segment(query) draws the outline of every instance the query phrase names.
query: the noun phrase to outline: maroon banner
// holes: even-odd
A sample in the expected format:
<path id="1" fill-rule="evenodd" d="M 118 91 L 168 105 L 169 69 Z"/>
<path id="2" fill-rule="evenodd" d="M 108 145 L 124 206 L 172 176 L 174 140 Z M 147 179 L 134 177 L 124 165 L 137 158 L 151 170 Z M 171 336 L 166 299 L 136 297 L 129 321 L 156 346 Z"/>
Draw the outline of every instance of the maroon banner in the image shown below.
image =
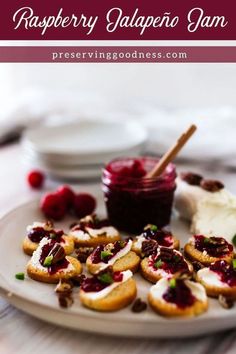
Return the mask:
<path id="1" fill-rule="evenodd" d="M 68 0 L 8 0 L 1 4 L 0 21 L 0 40 L 217 40 L 236 40 L 236 23 L 235 19 L 236 9 L 236 0 L 219 1 L 205 0 L 144 0 Z"/>
<path id="2" fill-rule="evenodd" d="M 35 62 L 46 63 L 94 63 L 171 63 L 175 62 L 182 63 L 191 63 L 195 62 L 200 63 L 236 63 L 236 47 L 205 47 L 201 46 L 187 47 L 172 47 L 163 46 L 159 47 L 149 46 L 97 46 L 69 47 L 49 46 L 47 47 L 0 47 L 0 62 L 12 62 L 10 63 L 22 62 L 37 63 Z"/>

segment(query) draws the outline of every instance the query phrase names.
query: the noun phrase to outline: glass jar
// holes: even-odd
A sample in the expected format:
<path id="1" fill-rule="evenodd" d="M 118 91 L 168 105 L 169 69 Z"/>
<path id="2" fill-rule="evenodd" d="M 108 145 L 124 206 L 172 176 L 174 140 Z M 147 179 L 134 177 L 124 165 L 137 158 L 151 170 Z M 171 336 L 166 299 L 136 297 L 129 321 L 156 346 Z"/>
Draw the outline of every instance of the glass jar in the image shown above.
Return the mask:
<path id="1" fill-rule="evenodd" d="M 154 224 L 161 228 L 170 223 L 171 212 L 176 185 L 175 180 L 176 176 L 175 165 L 169 164 L 164 172 L 161 176 L 152 178 L 145 178 L 144 175 L 152 169 L 159 160 L 158 158 L 148 157 L 142 157 L 138 158 L 125 158 L 115 159 L 105 166 L 102 177 L 103 189 L 106 206 L 109 219 L 112 225 L 123 231 L 139 234 L 147 224 Z"/>

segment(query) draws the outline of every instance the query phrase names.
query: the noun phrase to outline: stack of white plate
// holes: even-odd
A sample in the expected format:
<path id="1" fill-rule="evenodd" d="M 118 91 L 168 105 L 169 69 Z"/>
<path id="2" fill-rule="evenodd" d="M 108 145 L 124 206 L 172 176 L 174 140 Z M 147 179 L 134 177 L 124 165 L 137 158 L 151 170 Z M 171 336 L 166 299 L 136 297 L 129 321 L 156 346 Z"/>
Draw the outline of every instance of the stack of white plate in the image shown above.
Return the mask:
<path id="1" fill-rule="evenodd" d="M 36 167 L 40 168 L 53 177 L 71 179 L 98 178 L 101 174 L 101 169 L 105 163 L 112 159 L 122 156 L 134 156 L 139 155 L 143 151 L 147 138 L 147 133 L 141 125 L 134 121 L 95 121 L 87 120 L 66 125 L 52 126 L 44 126 L 26 131 L 23 138 L 24 156 L 24 161 L 28 163 L 32 167 Z"/>

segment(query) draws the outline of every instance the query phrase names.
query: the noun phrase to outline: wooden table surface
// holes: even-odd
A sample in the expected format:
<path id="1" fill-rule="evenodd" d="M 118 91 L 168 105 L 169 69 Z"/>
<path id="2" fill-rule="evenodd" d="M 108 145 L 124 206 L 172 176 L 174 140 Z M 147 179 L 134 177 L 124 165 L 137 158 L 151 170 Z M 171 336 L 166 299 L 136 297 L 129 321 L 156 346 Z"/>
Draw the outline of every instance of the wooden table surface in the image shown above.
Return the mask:
<path id="1" fill-rule="evenodd" d="M 193 354 L 232 354 L 236 352 L 236 330 L 232 330 L 212 335 L 189 339 L 175 339 L 167 340 L 153 339 L 139 340 L 137 334 L 137 339 L 121 338 L 91 334 L 64 329 L 46 323 L 30 316 L 16 309 L 6 301 L 0 297 L 0 354 L 55 354 L 73 353 L 86 354 L 90 353 L 99 354 L 121 354 L 132 353 L 137 354 L 145 353 L 176 354 L 180 353 Z M 1 188 L 0 203 L 0 216 L 17 205 L 38 196 L 38 192 L 32 192 L 28 187 L 25 181 L 25 168 L 22 162 L 21 151 L 19 145 L 12 145 L 0 149 L 0 184 Z M 223 179 L 231 190 L 236 191 L 235 175 L 227 173 L 216 168 L 208 173 L 211 177 Z M 50 181 L 46 187 L 49 189 L 55 187 L 58 183 Z M 87 185 L 86 187 L 87 191 L 91 187 Z"/>

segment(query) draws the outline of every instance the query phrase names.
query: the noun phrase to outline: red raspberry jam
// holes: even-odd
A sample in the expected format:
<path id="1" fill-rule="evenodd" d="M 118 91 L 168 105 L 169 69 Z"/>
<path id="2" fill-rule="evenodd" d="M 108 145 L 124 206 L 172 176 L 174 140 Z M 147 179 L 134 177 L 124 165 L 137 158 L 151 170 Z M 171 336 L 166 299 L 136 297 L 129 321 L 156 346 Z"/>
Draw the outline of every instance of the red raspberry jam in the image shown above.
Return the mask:
<path id="1" fill-rule="evenodd" d="M 123 280 L 123 276 L 122 272 L 113 272 L 109 270 L 105 270 L 105 271 L 99 273 L 99 274 L 92 277 L 88 277 L 84 279 L 81 285 L 81 289 L 86 292 L 98 292 L 104 289 L 114 282 L 120 282 Z"/>
<path id="2" fill-rule="evenodd" d="M 46 268 L 48 268 L 48 270 L 49 274 L 52 275 L 63 269 L 67 268 L 69 264 L 69 262 L 66 258 L 66 256 L 63 248 L 61 246 L 61 250 L 63 253 L 63 257 L 60 257 L 60 260 L 59 260 L 50 266 Z M 42 247 L 40 259 L 39 260 L 40 264 L 44 266 L 44 262 L 46 258 L 49 254 L 50 252 L 57 243 L 56 241 L 52 239 L 49 243 L 46 244 Z"/>
<path id="3" fill-rule="evenodd" d="M 90 257 L 91 257 L 91 259 L 92 263 L 96 264 L 101 262 L 106 263 L 112 258 L 127 245 L 128 241 L 117 241 L 113 244 L 113 248 L 109 251 L 107 250 L 106 252 L 106 247 L 105 245 L 101 245 L 97 247 L 96 248 L 92 253 Z"/>
<path id="4" fill-rule="evenodd" d="M 163 295 L 163 299 L 168 302 L 171 303 L 175 304 L 180 308 L 184 309 L 185 308 L 193 305 L 196 300 L 191 291 L 187 286 L 184 281 L 185 280 L 180 279 L 176 279 L 176 283 L 174 287 L 169 286 L 165 293 Z"/>
<path id="5" fill-rule="evenodd" d="M 51 231 L 46 230 L 42 227 L 36 227 L 32 229 L 31 229 L 27 236 L 33 242 L 38 243 L 45 237 L 53 239 L 58 242 L 63 242 L 64 244 L 65 240 L 62 237 L 64 233 L 62 230 L 57 230 L 59 231 L 53 230 L 49 230 Z"/>
<path id="6" fill-rule="evenodd" d="M 46 230 L 42 227 L 35 227 L 29 231 L 28 235 L 27 235 L 29 239 L 33 242 L 38 243 L 42 240 L 42 238 L 50 236 L 49 235 L 49 231 Z"/>
<path id="7" fill-rule="evenodd" d="M 219 275 L 220 276 L 220 280 L 225 283 L 231 287 L 236 286 L 236 269 L 233 268 L 232 264 L 228 264 L 226 261 L 222 260 L 223 261 L 217 261 L 210 265 L 209 269 L 212 271 L 213 271 Z"/>
<path id="8" fill-rule="evenodd" d="M 151 228 L 147 228 L 142 234 L 143 237 L 148 240 L 155 240 L 161 246 L 168 247 L 172 247 L 174 242 L 173 241 L 173 237 L 171 232 L 167 231 L 162 229 L 163 230 L 156 229 L 158 230 L 152 230 Z"/>
<path id="9" fill-rule="evenodd" d="M 157 253 L 156 253 L 151 256 L 150 257 L 149 262 L 149 266 L 151 266 L 154 270 L 161 269 L 170 274 L 173 274 L 177 272 L 189 272 L 189 268 L 187 262 L 186 262 L 181 254 L 175 250 L 169 248 L 161 247 L 157 249 Z"/>
<path id="10" fill-rule="evenodd" d="M 153 178 L 144 178 L 147 173 L 154 167 L 159 160 L 156 158 L 146 157 L 142 157 L 138 159 L 134 158 L 122 158 L 111 161 L 104 169 L 102 178 L 105 201 L 107 209 L 108 217 L 112 225 L 123 231 L 134 233 L 141 233 L 145 225 L 150 223 L 162 227 L 169 224 L 175 188 L 176 188 L 175 180 L 176 176 L 175 167 L 173 164 L 169 164 L 164 172 L 161 176 Z"/>
<path id="11" fill-rule="evenodd" d="M 194 235 L 194 240 L 195 248 L 201 252 L 202 252 L 206 251 L 209 256 L 216 257 L 223 257 L 232 252 L 233 250 L 233 246 L 227 242 L 224 238 L 220 237 L 206 237 L 202 235 Z"/>

